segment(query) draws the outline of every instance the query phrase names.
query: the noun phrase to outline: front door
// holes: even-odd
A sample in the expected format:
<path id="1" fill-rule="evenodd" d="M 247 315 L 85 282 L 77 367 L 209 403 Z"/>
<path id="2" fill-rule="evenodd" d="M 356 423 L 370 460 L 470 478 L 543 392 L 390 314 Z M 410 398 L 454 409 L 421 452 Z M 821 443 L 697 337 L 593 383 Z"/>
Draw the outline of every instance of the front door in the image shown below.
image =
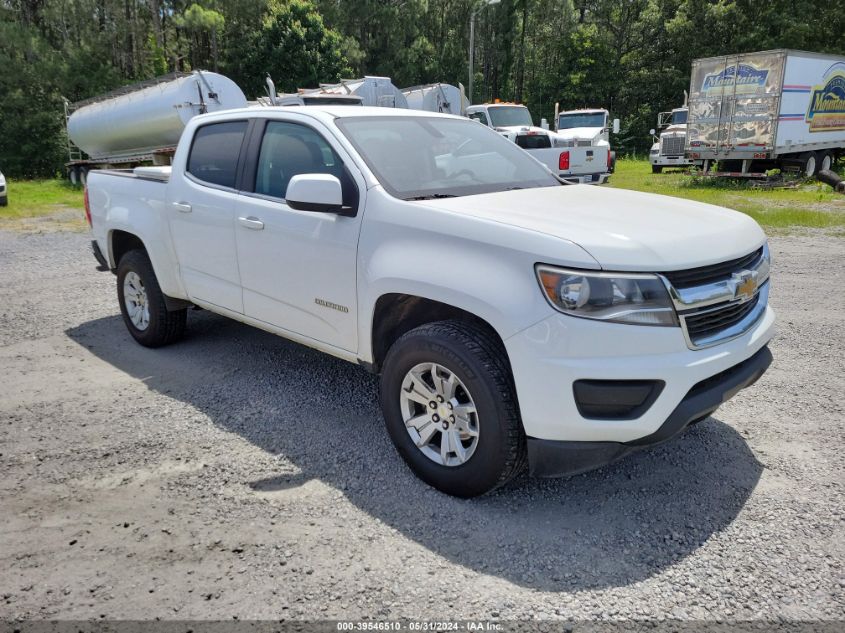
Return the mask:
<path id="1" fill-rule="evenodd" d="M 236 221 L 236 239 L 245 315 L 289 331 L 349 351 L 357 350 L 356 314 L 357 310 L 356 258 L 363 204 L 363 181 L 348 156 L 324 128 L 292 118 L 285 120 L 269 120 L 256 127 L 256 134 L 262 134 L 257 160 L 249 161 L 243 191 L 237 204 Z M 283 200 L 292 176 L 307 173 L 333 174 L 340 179 L 344 193 L 344 205 L 358 210 L 355 217 L 293 210 Z"/>
<path id="2" fill-rule="evenodd" d="M 186 166 L 185 177 L 171 182 L 166 210 L 182 279 L 189 298 L 243 314 L 243 305 L 236 249 L 234 216 L 237 199 L 236 186 L 240 150 L 247 128 L 247 121 L 228 121 L 202 126 L 196 131 Z"/>

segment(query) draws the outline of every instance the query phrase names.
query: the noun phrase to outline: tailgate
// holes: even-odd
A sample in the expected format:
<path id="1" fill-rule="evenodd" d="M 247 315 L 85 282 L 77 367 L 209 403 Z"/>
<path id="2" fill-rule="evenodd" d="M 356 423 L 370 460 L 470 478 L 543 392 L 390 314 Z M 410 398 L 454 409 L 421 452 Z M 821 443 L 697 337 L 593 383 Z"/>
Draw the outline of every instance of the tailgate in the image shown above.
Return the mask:
<path id="1" fill-rule="evenodd" d="M 574 176 L 592 174 L 599 174 L 607 172 L 608 160 L 608 148 L 604 146 L 590 146 L 588 147 L 561 147 L 531 150 L 525 150 L 531 155 L 546 166 L 555 174 L 561 176 Z M 560 168 L 566 166 L 567 160 L 560 158 L 564 154 L 568 154 L 568 168 Z"/>

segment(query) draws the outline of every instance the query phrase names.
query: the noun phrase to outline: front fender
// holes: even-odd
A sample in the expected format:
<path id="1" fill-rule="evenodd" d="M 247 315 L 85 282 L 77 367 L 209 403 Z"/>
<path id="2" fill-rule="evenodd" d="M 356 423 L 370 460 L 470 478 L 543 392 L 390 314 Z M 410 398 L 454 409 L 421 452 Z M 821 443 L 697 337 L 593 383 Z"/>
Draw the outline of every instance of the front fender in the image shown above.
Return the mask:
<path id="1" fill-rule="evenodd" d="M 552 311 L 545 299 L 535 276 L 534 265 L 552 253 L 555 260 L 566 259 L 575 267 L 598 268 L 597 262 L 577 245 L 551 236 L 457 213 L 396 200 L 377 187 L 369 194 L 365 220 L 359 245 L 359 358 L 372 363 L 372 331 L 374 310 L 379 297 L 393 293 L 413 295 L 459 308 L 482 319 L 492 326 L 503 340 L 548 316 Z"/>

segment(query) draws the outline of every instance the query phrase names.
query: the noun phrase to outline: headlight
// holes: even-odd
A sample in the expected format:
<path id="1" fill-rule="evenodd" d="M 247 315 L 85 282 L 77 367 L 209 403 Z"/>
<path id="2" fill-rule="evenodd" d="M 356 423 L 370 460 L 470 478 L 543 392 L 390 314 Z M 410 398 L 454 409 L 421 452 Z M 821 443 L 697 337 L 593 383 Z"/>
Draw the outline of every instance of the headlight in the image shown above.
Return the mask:
<path id="1" fill-rule="evenodd" d="M 541 266 L 537 266 L 537 275 L 545 295 L 554 308 L 569 315 L 610 322 L 657 326 L 678 326 L 677 317 L 666 287 L 656 275 L 641 274 L 591 273 Z"/>

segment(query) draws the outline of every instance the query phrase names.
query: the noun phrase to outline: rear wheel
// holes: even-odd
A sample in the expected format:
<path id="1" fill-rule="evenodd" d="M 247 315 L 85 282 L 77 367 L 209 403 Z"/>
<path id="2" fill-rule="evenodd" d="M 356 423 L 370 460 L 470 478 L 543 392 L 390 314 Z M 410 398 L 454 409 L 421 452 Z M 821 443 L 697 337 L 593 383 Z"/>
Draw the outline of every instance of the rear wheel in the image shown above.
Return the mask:
<path id="1" fill-rule="evenodd" d="M 806 178 L 812 178 L 816 176 L 818 168 L 819 160 L 818 155 L 814 152 L 808 152 L 803 157 L 803 170 Z"/>
<path id="2" fill-rule="evenodd" d="M 819 161 L 819 170 L 830 170 L 833 164 L 833 155 L 829 152 L 823 152 Z"/>
<path id="3" fill-rule="evenodd" d="M 659 165 L 652 165 L 652 172 L 653 174 L 657 174 L 662 173 L 663 169 L 663 167 Z"/>
<path id="4" fill-rule="evenodd" d="M 524 469 L 526 462 L 526 446 L 506 353 L 494 336 L 479 327 L 455 321 L 444 321 L 421 326 L 403 335 L 390 349 L 384 363 L 380 387 L 380 401 L 390 437 L 403 458 L 419 479 L 446 493 L 461 497 L 478 496 L 503 485 Z"/>
<path id="5" fill-rule="evenodd" d="M 164 295 L 159 286 L 147 253 L 142 250 L 136 249 L 128 252 L 121 258 L 117 270 L 117 290 L 120 307 L 126 327 L 137 342 L 146 347 L 159 347 L 177 341 L 183 336 L 186 324 L 187 309 L 167 311 Z"/>

